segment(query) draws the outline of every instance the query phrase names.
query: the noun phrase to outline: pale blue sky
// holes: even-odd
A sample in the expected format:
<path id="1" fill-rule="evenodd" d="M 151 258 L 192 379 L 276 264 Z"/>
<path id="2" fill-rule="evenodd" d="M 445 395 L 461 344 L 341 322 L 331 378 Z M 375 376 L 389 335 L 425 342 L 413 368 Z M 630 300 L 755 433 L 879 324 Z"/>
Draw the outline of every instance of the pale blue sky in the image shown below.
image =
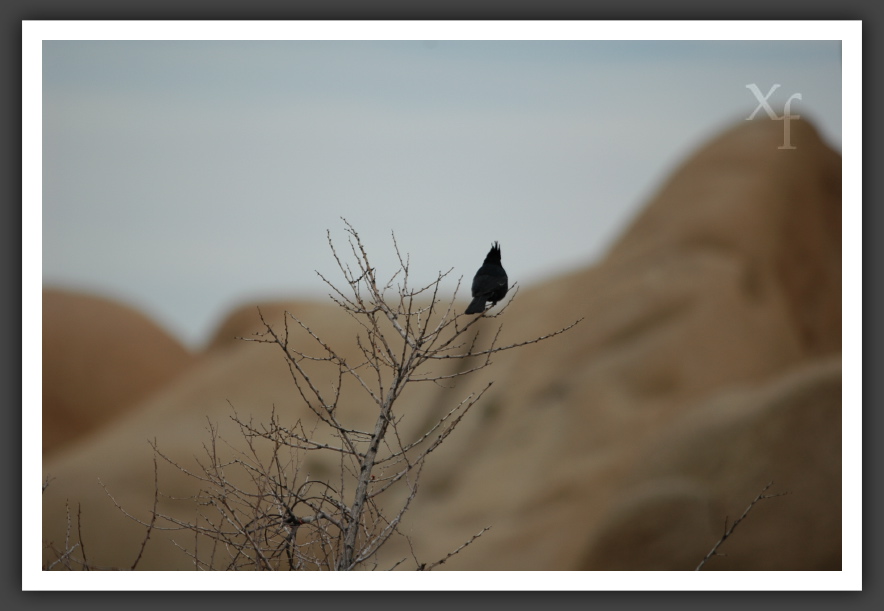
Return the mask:
<path id="1" fill-rule="evenodd" d="M 501 242 L 506 271 L 523 286 L 597 260 L 673 168 L 706 139 L 749 116 L 759 103 L 745 86 L 754 82 L 763 93 L 780 83 L 768 102 L 779 112 L 791 94 L 801 93 L 790 110 L 814 122 L 834 148 L 841 150 L 841 42 L 801 42 L 550 42 L 47 41 L 43 42 L 43 158 L 43 284 L 94 291 L 135 305 L 192 347 L 203 343 L 227 311 L 249 300 L 283 297 L 324 297 L 327 292 L 314 269 L 336 278 L 324 231 L 343 242 L 341 216 L 347 217 L 361 233 L 382 274 L 396 265 L 389 234 L 395 230 L 401 248 L 410 253 L 416 278 L 431 279 L 438 270 L 452 268 L 468 282 L 494 239 Z M 771 120 L 761 111 L 754 120 Z"/>

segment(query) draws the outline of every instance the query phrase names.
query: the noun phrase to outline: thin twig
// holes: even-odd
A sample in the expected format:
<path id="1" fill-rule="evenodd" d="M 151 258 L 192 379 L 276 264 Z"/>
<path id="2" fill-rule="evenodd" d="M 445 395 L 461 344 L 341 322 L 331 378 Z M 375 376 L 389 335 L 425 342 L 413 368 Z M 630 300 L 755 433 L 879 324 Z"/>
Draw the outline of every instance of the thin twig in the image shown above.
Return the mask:
<path id="1" fill-rule="evenodd" d="M 421 564 L 417 570 L 426 571 L 432 570 L 436 567 L 442 564 L 472 543 L 490 529 L 491 527 L 489 526 L 484 528 L 478 533 L 459 547 L 441 559 L 431 564 Z"/>
<path id="2" fill-rule="evenodd" d="M 695 571 L 699 571 L 712 556 L 726 556 L 726 554 L 718 553 L 718 549 L 733 533 L 736 528 L 748 515 L 752 509 L 759 501 L 788 494 L 788 492 L 779 493 L 766 496 L 765 492 L 773 486 L 773 480 L 766 485 L 745 510 L 742 515 L 738 518 L 728 527 L 728 520 L 726 516 L 725 521 L 724 534 L 720 539 L 705 556 L 695 569 Z"/>
<path id="3" fill-rule="evenodd" d="M 135 570 L 142 558 L 145 548 L 153 530 L 157 517 L 158 499 L 159 495 L 158 468 L 156 456 L 155 454 L 153 459 L 154 465 L 154 495 L 153 506 L 151 512 L 151 519 L 149 524 L 138 554 L 131 566 L 129 570 Z M 156 440 L 154 440 L 154 445 L 156 444 Z"/>

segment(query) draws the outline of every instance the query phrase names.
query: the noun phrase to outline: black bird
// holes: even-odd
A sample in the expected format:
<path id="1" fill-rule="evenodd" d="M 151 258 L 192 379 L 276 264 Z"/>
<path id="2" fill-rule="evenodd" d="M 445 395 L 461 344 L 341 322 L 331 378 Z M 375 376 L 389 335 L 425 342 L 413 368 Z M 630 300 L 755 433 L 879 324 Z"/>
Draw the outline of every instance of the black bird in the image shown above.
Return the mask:
<path id="1" fill-rule="evenodd" d="M 498 243 L 494 242 L 482 265 L 477 272 L 473 280 L 471 289 L 473 300 L 464 313 L 469 314 L 475 314 L 483 312 L 487 301 L 491 301 L 491 308 L 505 296 L 508 290 L 508 279 L 505 271 L 501 264 L 501 251 Z"/>

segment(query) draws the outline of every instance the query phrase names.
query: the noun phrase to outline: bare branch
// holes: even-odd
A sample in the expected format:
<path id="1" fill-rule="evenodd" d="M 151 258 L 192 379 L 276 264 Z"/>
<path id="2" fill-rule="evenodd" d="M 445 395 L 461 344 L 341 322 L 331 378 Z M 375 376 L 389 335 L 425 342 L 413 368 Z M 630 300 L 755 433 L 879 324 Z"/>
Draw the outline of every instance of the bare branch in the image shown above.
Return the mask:
<path id="1" fill-rule="evenodd" d="M 748 515 L 752 509 L 759 501 L 786 495 L 789 492 L 768 495 L 764 493 L 774 485 L 772 480 L 762 490 L 749 505 L 740 517 L 735 520 L 728 528 L 727 517 L 725 519 L 724 533 L 719 540 L 705 556 L 695 569 L 695 571 L 701 570 L 708 560 L 714 556 L 723 556 L 727 555 L 718 552 L 718 548 L 732 535 L 736 528 Z"/>
<path id="2" fill-rule="evenodd" d="M 440 560 L 429 565 L 423 564 L 419 565 L 418 570 L 425 571 L 433 570 L 436 567 L 442 564 L 472 543 L 490 529 L 492 527 L 488 526 L 483 529 L 469 540 Z"/>

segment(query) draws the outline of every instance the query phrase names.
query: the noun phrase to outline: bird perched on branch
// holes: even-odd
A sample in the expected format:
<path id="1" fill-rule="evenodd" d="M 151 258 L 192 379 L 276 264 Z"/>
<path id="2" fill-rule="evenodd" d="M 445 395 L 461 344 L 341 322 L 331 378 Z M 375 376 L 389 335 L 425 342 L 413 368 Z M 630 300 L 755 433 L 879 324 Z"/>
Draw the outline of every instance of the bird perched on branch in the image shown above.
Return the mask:
<path id="1" fill-rule="evenodd" d="M 508 279 L 505 271 L 501 264 L 501 251 L 498 243 L 494 242 L 482 265 L 477 272 L 473 280 L 471 289 L 473 300 L 464 313 L 469 314 L 476 314 L 485 311 L 486 302 L 490 301 L 492 307 L 505 296 L 508 290 Z"/>

